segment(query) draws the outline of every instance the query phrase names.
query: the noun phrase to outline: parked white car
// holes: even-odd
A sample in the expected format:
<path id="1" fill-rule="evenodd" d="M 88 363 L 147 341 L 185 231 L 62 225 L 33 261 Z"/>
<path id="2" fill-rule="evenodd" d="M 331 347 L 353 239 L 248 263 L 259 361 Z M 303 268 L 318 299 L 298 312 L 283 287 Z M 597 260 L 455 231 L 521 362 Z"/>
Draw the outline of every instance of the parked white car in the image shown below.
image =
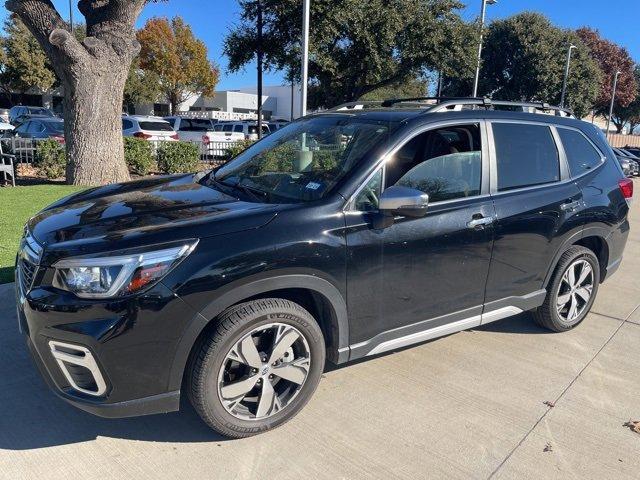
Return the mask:
<path id="1" fill-rule="evenodd" d="M 0 121 L 0 136 L 6 132 L 14 129 L 14 126 L 9 123 L 2 121 Z"/>
<path id="2" fill-rule="evenodd" d="M 128 137 L 134 137 L 152 141 L 175 141 L 179 140 L 179 136 L 174 130 L 169 122 L 159 117 L 134 115 L 130 116 L 124 115 L 122 118 L 123 136 Z"/>
<path id="3" fill-rule="evenodd" d="M 244 139 L 249 140 L 258 140 L 258 127 L 256 123 L 252 122 L 225 122 L 214 125 L 214 127 L 217 131 L 239 133 L 243 135 Z M 262 132 L 263 136 L 269 135 L 271 132 L 267 123 L 262 123 Z"/>

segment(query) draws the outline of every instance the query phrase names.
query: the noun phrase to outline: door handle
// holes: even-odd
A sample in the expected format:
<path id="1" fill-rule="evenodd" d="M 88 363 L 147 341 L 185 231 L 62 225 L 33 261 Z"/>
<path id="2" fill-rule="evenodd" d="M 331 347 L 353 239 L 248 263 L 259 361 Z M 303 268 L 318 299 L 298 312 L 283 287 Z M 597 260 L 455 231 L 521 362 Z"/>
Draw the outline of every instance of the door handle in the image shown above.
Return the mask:
<path id="1" fill-rule="evenodd" d="M 468 222 L 467 225 L 468 228 L 473 229 L 490 225 L 495 221 L 495 217 L 478 217 L 480 218 L 475 218 Z"/>
<path id="2" fill-rule="evenodd" d="M 566 212 L 572 212 L 578 209 L 580 205 L 580 201 L 569 201 L 565 203 L 564 203 L 560 206 L 561 210 L 565 211 Z"/>

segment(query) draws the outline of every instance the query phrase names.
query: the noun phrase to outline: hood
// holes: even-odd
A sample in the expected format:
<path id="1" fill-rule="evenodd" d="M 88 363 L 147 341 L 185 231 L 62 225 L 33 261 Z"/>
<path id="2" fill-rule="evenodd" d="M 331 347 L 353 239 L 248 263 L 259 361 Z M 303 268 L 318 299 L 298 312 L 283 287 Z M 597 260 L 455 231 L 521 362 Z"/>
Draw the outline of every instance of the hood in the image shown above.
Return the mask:
<path id="1" fill-rule="evenodd" d="M 87 252 L 110 250 L 232 233 L 261 227 L 273 219 L 279 210 L 279 205 L 246 202 L 199 183 L 194 175 L 162 177 L 101 187 L 85 191 L 60 200 L 39 213 L 28 222 L 28 227 L 35 239 L 47 249 L 67 249 L 75 247 Z"/>

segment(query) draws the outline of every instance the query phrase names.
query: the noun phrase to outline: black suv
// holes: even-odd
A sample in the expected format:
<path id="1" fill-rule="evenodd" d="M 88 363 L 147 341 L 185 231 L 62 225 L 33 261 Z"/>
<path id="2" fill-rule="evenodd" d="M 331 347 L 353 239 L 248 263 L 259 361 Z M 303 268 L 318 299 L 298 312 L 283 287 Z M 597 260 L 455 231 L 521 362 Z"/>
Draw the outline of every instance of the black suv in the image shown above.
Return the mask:
<path id="1" fill-rule="evenodd" d="M 195 409 L 211 427 L 230 437 L 244 437 L 276 427 L 300 412 L 318 385 L 326 360 L 339 364 L 396 349 L 528 311 L 540 325 L 560 333 L 581 323 L 593 304 L 599 285 L 619 267 L 629 230 L 628 215 L 634 184 L 625 178 L 606 139 L 598 129 L 545 104 L 514 104 L 476 99 L 400 102 L 345 106 L 300 119 L 254 144 L 231 162 L 213 172 L 153 178 L 92 189 L 55 202 L 28 222 L 16 264 L 19 325 L 43 374 L 57 394 L 81 409 L 109 418 L 177 411 L 182 391 L 187 393 Z"/>

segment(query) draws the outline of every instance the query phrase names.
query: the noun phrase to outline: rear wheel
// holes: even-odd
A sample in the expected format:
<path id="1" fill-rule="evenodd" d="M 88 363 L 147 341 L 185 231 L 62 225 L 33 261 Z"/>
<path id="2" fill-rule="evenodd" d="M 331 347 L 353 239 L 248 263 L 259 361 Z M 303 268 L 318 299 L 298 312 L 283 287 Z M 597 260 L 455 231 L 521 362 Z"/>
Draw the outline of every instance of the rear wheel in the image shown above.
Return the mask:
<path id="1" fill-rule="evenodd" d="M 600 272 L 598 259 L 592 251 L 584 247 L 574 245 L 563 254 L 557 266 L 549 286 L 547 296 L 543 305 L 534 312 L 534 318 L 539 325 L 556 332 L 562 332 L 573 328 L 582 322 L 591 309 L 596 296 L 599 284 Z"/>
<path id="2" fill-rule="evenodd" d="M 189 395 L 193 406 L 207 424 L 217 431 L 227 436 L 237 438 L 250 436 L 276 427 L 288 421 L 302 409 L 315 391 L 324 367 L 325 349 L 322 333 L 314 318 L 300 305 L 284 299 L 261 299 L 234 306 L 221 316 L 216 328 L 201 344 L 190 367 L 190 382 Z"/>

